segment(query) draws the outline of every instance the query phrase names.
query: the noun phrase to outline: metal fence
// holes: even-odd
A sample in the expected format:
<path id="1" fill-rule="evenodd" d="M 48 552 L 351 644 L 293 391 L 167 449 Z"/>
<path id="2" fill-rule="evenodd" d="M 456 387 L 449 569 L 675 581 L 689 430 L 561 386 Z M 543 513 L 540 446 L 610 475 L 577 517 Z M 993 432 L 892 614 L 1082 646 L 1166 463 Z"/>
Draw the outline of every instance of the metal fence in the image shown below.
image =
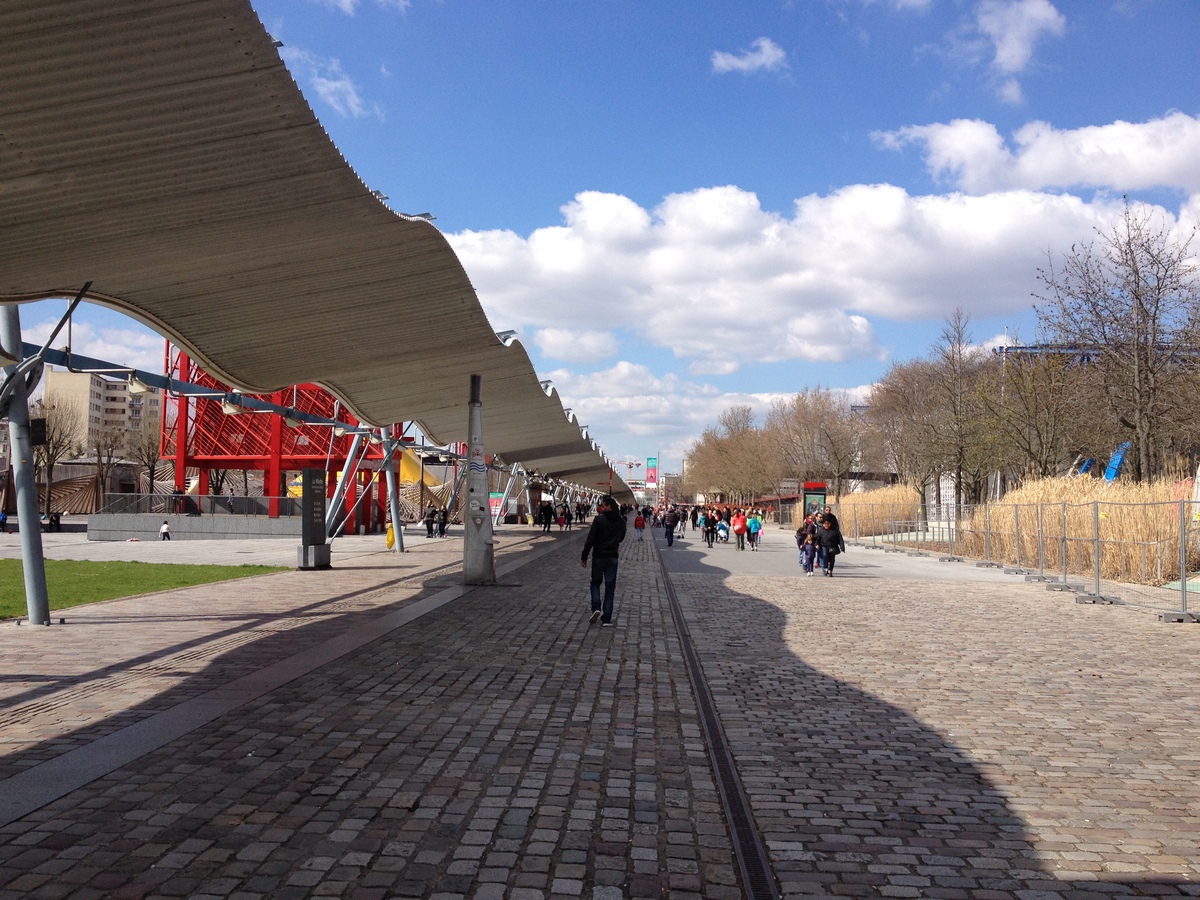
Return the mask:
<path id="1" fill-rule="evenodd" d="M 172 514 L 198 516 L 221 516 L 266 517 L 271 515 L 272 499 L 277 503 L 276 516 L 285 518 L 298 517 L 302 514 L 302 504 L 299 498 L 287 496 L 274 498 L 249 496 L 169 494 L 106 494 L 99 514 Z"/>
<path id="2" fill-rule="evenodd" d="M 1048 589 L 1074 591 L 1079 602 L 1130 604 L 1160 610 L 1164 619 L 1200 621 L 1200 611 L 1188 599 L 1200 586 L 1200 505 L 1186 499 L 1162 503 L 1133 504 L 1104 502 L 1023 504 L 993 503 L 979 506 L 870 504 L 842 504 L 836 510 L 844 537 L 863 546 L 934 555 L 949 561 L 972 561 L 981 566 L 994 566 L 1030 581 L 1045 581 Z"/>

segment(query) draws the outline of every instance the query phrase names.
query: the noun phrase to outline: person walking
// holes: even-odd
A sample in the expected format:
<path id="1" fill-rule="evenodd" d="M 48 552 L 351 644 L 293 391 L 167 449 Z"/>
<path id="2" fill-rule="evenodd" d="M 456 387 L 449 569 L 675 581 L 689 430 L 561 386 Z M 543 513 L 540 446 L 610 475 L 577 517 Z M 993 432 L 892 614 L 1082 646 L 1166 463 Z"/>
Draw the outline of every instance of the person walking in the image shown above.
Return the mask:
<path id="1" fill-rule="evenodd" d="M 756 510 L 752 510 L 747 518 L 748 542 L 752 551 L 758 550 L 762 532 L 762 521 L 760 513 Z"/>
<path id="2" fill-rule="evenodd" d="M 160 536 L 160 541 L 170 541 L 172 540 L 170 523 L 165 519 L 159 530 Z"/>
<path id="3" fill-rule="evenodd" d="M 829 520 L 825 519 L 822 523 L 821 529 L 815 536 L 818 547 L 823 550 L 822 569 L 825 576 L 832 578 L 837 555 L 845 549 L 840 531 L 835 530 Z"/>
<path id="4" fill-rule="evenodd" d="M 581 567 L 587 568 L 589 553 L 592 557 L 590 587 L 591 612 L 589 623 L 600 621 L 602 627 L 611 627 L 613 623 L 614 602 L 620 544 L 626 536 L 626 523 L 612 496 L 605 496 L 599 501 L 597 514 L 591 523 L 581 556 Z M 601 599 L 600 585 L 604 584 L 603 603 Z"/>
<path id="5" fill-rule="evenodd" d="M 423 521 L 427 530 L 427 538 L 433 538 L 437 515 L 437 508 L 432 502 L 424 512 Z"/>
<path id="6" fill-rule="evenodd" d="M 799 560 L 806 574 L 806 577 L 812 577 L 814 573 L 814 567 L 817 549 L 813 535 L 797 532 L 797 539 L 800 541 L 799 548 L 800 553 Z"/>
<path id="7" fill-rule="evenodd" d="M 663 518 L 664 535 L 668 547 L 672 547 L 675 536 L 675 531 L 679 524 L 680 520 L 680 516 L 677 508 L 673 504 L 666 512 Z"/>
<path id="8" fill-rule="evenodd" d="M 443 506 L 438 509 L 436 522 L 438 537 L 443 539 L 446 537 L 449 523 L 449 516 L 447 507 Z"/>
<path id="9" fill-rule="evenodd" d="M 748 525 L 746 517 L 741 509 L 736 509 L 732 517 L 730 523 L 730 527 L 736 538 L 736 547 L 738 551 L 744 551 L 746 544 L 746 535 L 748 531 Z"/>
<path id="10" fill-rule="evenodd" d="M 633 524 L 637 535 L 637 542 L 643 542 L 644 531 L 645 527 L 645 519 L 640 510 L 635 517 Z"/>

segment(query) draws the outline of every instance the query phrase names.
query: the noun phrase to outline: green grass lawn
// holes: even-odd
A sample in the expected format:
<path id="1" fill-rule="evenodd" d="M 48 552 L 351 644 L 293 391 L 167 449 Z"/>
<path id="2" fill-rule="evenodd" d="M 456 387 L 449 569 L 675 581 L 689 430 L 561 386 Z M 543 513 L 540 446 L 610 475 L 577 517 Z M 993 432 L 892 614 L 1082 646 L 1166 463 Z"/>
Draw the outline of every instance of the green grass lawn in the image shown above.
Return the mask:
<path id="1" fill-rule="evenodd" d="M 47 559 L 45 563 L 47 586 L 51 610 L 59 610 L 88 603 L 287 570 L 283 567 L 252 565 L 223 566 L 213 565 L 159 564 L 121 561 L 103 562 Z M 24 617 L 27 612 L 21 560 L 0 559 L 0 618 Z"/>

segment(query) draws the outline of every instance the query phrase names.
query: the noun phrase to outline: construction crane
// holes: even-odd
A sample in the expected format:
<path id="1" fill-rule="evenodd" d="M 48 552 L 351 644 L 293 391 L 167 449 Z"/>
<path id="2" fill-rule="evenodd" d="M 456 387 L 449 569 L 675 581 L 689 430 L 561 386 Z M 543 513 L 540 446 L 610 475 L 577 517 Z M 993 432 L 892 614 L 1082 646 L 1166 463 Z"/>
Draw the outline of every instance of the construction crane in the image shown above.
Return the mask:
<path id="1" fill-rule="evenodd" d="M 631 480 L 631 474 L 633 469 L 642 467 L 645 464 L 641 461 L 627 459 L 622 463 L 617 464 L 624 466 L 627 471 L 626 483 L 628 484 Z"/>

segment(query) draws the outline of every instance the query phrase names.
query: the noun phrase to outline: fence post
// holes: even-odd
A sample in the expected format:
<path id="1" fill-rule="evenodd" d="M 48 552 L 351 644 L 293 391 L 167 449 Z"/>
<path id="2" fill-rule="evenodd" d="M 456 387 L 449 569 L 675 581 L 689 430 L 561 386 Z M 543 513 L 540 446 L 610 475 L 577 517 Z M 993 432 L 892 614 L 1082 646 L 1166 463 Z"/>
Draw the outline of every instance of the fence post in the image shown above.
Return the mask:
<path id="1" fill-rule="evenodd" d="M 1187 555 L 1187 512 L 1188 500 L 1181 497 L 1179 505 L 1180 510 L 1179 519 L 1179 560 L 1181 604 L 1181 612 L 1188 613 Z"/>
<path id="2" fill-rule="evenodd" d="M 1101 593 L 1100 585 L 1101 573 L 1101 547 L 1099 531 L 1100 524 L 1099 505 L 1099 501 L 1093 501 L 1094 513 L 1093 517 L 1094 529 L 1094 551 L 1095 559 L 1094 563 L 1095 581 L 1095 595 L 1100 597 Z"/>
<path id="3" fill-rule="evenodd" d="M 1020 525 L 1019 504 L 1014 503 L 1014 516 L 1015 560 L 1015 574 L 1023 574 L 1021 563 L 1020 542 L 1021 538 Z"/>
<path id="4" fill-rule="evenodd" d="M 955 530 L 958 522 L 958 518 L 962 510 L 956 507 L 953 519 L 948 520 L 948 555 L 950 560 L 954 560 L 955 556 L 954 547 Z"/>
<path id="5" fill-rule="evenodd" d="M 1067 533 L 1067 504 L 1064 500 L 1062 504 L 1062 522 L 1060 544 L 1061 549 L 1060 554 L 1062 565 L 1064 590 L 1066 588 L 1068 577 L 1068 561 L 1067 556 L 1068 552 Z"/>
<path id="6" fill-rule="evenodd" d="M 1038 575 L 1041 580 L 1045 580 L 1045 557 L 1043 519 L 1043 508 L 1041 502 L 1037 506 L 1037 524 L 1038 546 Z"/>

